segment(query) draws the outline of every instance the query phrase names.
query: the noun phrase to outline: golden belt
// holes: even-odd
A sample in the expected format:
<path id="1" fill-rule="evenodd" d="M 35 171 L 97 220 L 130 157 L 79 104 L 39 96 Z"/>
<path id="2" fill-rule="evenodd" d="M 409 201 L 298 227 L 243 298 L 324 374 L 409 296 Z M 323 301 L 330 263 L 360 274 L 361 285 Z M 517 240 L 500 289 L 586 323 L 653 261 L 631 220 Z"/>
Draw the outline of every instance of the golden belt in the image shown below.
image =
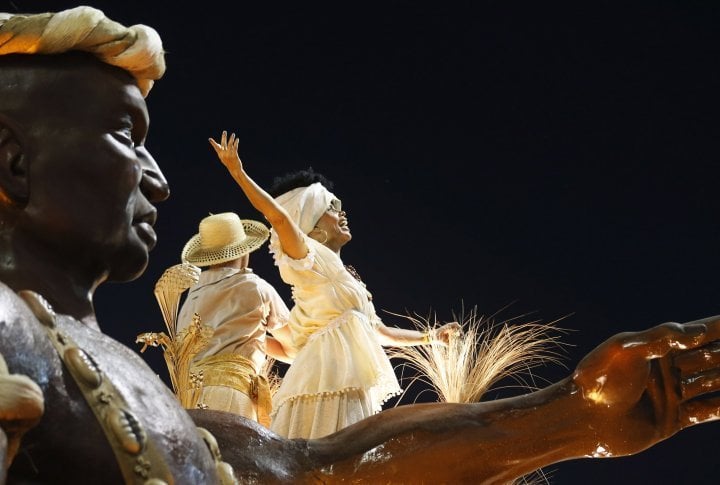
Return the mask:
<path id="1" fill-rule="evenodd" d="M 272 403 L 270 387 L 266 377 L 256 373 L 253 363 L 249 359 L 237 354 L 223 354 L 203 358 L 193 366 L 193 372 L 202 374 L 203 386 L 223 386 L 231 388 L 243 393 L 249 397 L 256 409 L 258 422 L 266 427 L 270 427 L 270 413 L 272 409 Z"/>

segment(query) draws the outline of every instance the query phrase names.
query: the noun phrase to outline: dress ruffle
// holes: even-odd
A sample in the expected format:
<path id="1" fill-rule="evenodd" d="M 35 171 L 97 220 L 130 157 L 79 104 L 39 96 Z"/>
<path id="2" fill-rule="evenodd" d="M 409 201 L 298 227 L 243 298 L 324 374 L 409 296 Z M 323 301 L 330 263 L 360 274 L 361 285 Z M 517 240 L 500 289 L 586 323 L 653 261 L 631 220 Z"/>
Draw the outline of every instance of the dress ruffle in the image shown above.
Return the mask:
<path id="1" fill-rule="evenodd" d="M 273 230 L 271 234 L 269 246 L 269 251 L 273 258 L 276 266 L 286 265 L 295 270 L 299 271 L 308 270 L 312 268 L 315 262 L 316 254 L 315 248 L 311 245 L 308 245 L 308 254 L 302 259 L 293 259 L 283 252 L 278 239 L 276 232 Z"/>
<path id="2" fill-rule="evenodd" d="M 286 401 L 272 422 L 271 428 L 277 433 L 289 438 L 300 438 L 311 439 L 326 436 L 380 411 L 379 407 L 374 409 L 371 403 L 372 399 L 367 393 L 358 389 L 348 389 L 340 392 L 319 396 L 300 396 L 296 399 Z M 314 419 L 306 419 L 310 415 Z"/>

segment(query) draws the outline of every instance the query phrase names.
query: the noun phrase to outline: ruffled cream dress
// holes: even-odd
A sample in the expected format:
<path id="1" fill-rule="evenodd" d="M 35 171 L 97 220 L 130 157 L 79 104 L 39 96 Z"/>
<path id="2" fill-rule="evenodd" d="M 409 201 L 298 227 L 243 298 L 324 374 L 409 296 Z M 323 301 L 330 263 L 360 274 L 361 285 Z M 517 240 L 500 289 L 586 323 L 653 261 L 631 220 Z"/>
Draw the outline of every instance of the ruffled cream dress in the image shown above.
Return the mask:
<path id="1" fill-rule="evenodd" d="M 383 324 L 377 316 L 366 287 L 348 272 L 337 254 L 310 238 L 305 237 L 309 252 L 303 260 L 295 260 L 283 253 L 275 234 L 272 234 L 270 248 L 283 280 L 292 286 L 294 304 L 288 322 L 295 346 L 300 349 L 295 359 L 283 378 L 281 386 L 273 398 L 272 430 L 287 438 L 316 438 L 330 434 L 380 411 L 384 402 L 401 391 L 389 359 L 377 337 L 375 327 Z"/>

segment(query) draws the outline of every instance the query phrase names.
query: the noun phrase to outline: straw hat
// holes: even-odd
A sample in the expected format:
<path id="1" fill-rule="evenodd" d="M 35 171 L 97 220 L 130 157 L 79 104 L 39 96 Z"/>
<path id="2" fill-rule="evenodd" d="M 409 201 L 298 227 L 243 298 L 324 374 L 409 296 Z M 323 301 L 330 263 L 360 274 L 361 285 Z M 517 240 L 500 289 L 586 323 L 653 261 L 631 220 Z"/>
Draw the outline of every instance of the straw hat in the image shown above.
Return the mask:
<path id="1" fill-rule="evenodd" d="M 237 214 L 229 212 L 207 216 L 199 223 L 199 233 L 193 236 L 185 245 L 182 251 L 181 258 L 183 262 L 187 262 L 201 267 L 217 264 L 237 259 L 258 249 L 267 239 L 269 235 L 269 229 L 263 224 L 253 220 L 241 220 Z"/>

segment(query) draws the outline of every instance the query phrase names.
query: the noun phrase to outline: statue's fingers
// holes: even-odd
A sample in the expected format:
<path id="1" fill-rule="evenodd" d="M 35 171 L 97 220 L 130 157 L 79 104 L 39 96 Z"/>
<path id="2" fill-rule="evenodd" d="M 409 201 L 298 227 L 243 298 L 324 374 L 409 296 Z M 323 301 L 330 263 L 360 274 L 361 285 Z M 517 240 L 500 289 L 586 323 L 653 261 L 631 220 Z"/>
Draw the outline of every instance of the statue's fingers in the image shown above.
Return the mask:
<path id="1" fill-rule="evenodd" d="M 44 411 L 44 396 L 39 386 L 27 376 L 18 374 L 11 374 L 0 377 L 0 421 L 17 421 L 22 422 L 39 420 Z"/>
<path id="2" fill-rule="evenodd" d="M 680 406 L 678 419 L 682 429 L 690 426 L 720 419 L 720 397 L 716 396 L 711 398 L 699 399 L 684 403 Z"/>
<path id="3" fill-rule="evenodd" d="M 695 398 L 704 394 L 720 391 L 720 368 L 715 368 L 708 371 L 701 372 L 690 376 L 684 377 L 680 380 L 681 395 L 684 400 L 690 400 Z"/>
<path id="4" fill-rule="evenodd" d="M 694 322 L 687 324 L 681 324 L 673 322 L 668 322 L 656 326 L 644 331 L 622 334 L 618 345 L 625 349 L 634 349 L 647 359 L 652 359 L 666 356 L 670 352 L 674 350 L 695 348 L 702 344 L 707 331 L 706 325 Z"/>
<path id="5" fill-rule="evenodd" d="M 704 345 L 713 341 L 720 340 L 720 316 L 716 315 L 716 316 L 709 317 L 694 321 L 685 323 L 685 325 L 701 325 L 705 326 L 706 330 L 702 338 L 700 345 Z"/>
<path id="6" fill-rule="evenodd" d="M 692 375 L 716 368 L 720 368 L 720 341 L 711 343 L 705 346 L 680 352 L 673 359 L 673 366 L 678 369 L 683 377 Z"/>
<path id="7" fill-rule="evenodd" d="M 716 340 L 720 340 L 720 316 L 716 316 L 704 319 L 700 321 L 707 327 L 707 331 L 705 335 L 705 342 L 712 342 Z"/>

